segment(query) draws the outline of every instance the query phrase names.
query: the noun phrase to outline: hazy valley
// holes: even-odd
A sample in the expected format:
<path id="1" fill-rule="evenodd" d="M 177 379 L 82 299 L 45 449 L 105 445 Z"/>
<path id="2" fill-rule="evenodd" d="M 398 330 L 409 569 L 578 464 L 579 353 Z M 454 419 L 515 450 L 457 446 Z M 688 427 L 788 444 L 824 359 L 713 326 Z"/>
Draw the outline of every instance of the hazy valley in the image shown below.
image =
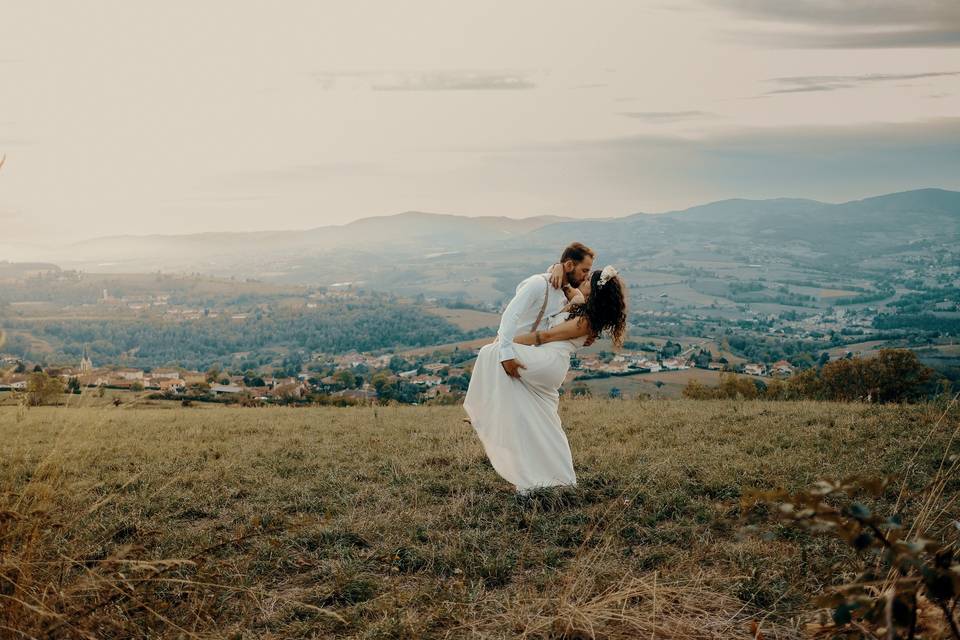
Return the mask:
<path id="1" fill-rule="evenodd" d="M 65 249 L 55 263 L 0 263 L 0 325 L 6 332 L 5 358 L 46 365 L 74 366 L 86 352 L 98 367 L 182 367 L 202 371 L 214 366 L 232 374 L 234 384 L 245 374 L 322 379 L 335 375 L 349 352 L 381 365 L 398 356 L 388 375 L 424 367 L 437 371 L 468 365 L 471 352 L 495 331 L 499 311 L 522 278 L 549 265 L 565 243 L 579 239 L 598 250 L 598 265 L 615 263 L 630 286 L 630 349 L 614 360 L 603 342 L 586 354 L 576 377 L 597 393 L 677 395 L 690 377 L 710 382 L 723 370 L 769 376 L 776 362 L 786 374 L 847 353 L 870 354 L 882 346 L 913 348 L 946 379 L 958 380 L 960 310 L 960 193 L 927 188 L 832 206 L 808 200 L 728 200 L 676 212 L 599 220 L 473 218 L 412 213 L 299 232 L 244 233 L 102 238 Z M 378 365 L 365 362 L 357 386 L 369 389 Z"/>

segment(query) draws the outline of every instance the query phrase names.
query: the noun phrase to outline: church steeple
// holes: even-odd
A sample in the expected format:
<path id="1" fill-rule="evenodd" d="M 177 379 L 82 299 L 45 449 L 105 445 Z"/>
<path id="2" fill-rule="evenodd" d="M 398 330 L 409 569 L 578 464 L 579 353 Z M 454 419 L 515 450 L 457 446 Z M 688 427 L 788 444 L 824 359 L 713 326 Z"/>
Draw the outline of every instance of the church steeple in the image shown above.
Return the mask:
<path id="1" fill-rule="evenodd" d="M 88 355 L 86 345 L 84 345 L 83 353 L 80 365 L 80 373 L 88 373 L 92 371 L 93 367 L 92 362 Z"/>

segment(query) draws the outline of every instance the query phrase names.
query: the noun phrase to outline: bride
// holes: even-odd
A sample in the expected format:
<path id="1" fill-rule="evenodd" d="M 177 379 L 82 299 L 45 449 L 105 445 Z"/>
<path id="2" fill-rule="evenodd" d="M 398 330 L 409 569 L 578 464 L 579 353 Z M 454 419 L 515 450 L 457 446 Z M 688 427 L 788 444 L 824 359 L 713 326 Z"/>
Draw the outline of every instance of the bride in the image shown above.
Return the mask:
<path id="1" fill-rule="evenodd" d="M 577 484 L 571 453 L 558 413 L 559 391 L 569 369 L 570 355 L 583 345 L 586 340 L 607 333 L 617 348 L 622 345 L 626 322 L 626 310 L 623 284 L 612 265 L 594 272 L 583 284 L 566 309 L 547 329 L 515 336 L 516 355 L 524 367 L 522 377 L 518 379 L 506 375 L 499 361 L 499 350 L 496 342 L 484 346 L 478 355 L 464 403 L 464 408 L 495 470 L 521 493 L 540 487 Z"/>

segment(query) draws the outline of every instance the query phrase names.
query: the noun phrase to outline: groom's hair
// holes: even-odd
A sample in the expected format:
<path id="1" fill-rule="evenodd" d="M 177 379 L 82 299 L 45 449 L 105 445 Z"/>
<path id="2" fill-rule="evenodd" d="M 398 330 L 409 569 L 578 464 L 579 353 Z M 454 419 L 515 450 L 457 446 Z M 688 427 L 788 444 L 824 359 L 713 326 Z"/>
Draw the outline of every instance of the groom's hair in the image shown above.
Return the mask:
<path id="1" fill-rule="evenodd" d="M 594 253 L 590 248 L 579 242 L 574 242 L 565 248 L 561 256 L 560 262 L 562 263 L 572 259 L 576 263 L 582 262 L 588 255 L 591 259 L 595 257 Z"/>

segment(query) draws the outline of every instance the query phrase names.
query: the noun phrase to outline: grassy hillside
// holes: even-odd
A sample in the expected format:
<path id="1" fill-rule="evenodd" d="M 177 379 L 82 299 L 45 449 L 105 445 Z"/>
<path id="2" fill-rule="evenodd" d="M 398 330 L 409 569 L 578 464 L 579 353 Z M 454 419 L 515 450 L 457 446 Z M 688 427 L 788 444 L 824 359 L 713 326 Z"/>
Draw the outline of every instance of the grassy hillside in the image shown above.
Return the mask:
<path id="1" fill-rule="evenodd" d="M 932 429 L 943 408 L 771 402 L 564 400 L 561 413 L 574 455 L 579 487 L 519 500 L 490 467 L 459 407 L 268 409 L 97 407 L 29 409 L 0 406 L 0 488 L 0 628 L 17 629 L 30 637 L 375 638 L 633 638 L 752 638 L 751 621 L 757 622 L 767 638 L 796 638 L 832 563 L 848 559 L 848 551 L 826 540 L 772 525 L 770 539 L 739 535 L 737 499 L 744 487 L 801 488 L 824 476 L 898 472 L 918 449 L 916 484 L 934 472 L 960 419 L 956 409 Z"/>

